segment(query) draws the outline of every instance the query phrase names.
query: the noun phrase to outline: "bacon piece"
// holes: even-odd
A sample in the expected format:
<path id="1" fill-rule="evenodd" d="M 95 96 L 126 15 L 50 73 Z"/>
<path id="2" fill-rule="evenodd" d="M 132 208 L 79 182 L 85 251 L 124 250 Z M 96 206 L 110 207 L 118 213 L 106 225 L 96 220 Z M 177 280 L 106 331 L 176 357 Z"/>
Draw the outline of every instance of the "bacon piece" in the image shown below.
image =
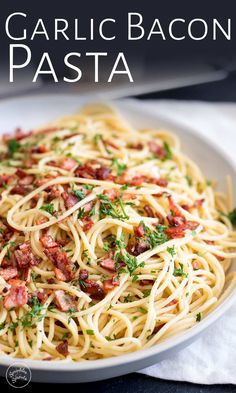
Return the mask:
<path id="1" fill-rule="evenodd" d="M 27 132 L 23 132 L 21 128 L 17 127 L 19 128 L 16 128 L 14 133 L 13 134 L 11 133 L 3 134 L 2 138 L 4 143 L 7 143 L 8 141 L 13 139 L 19 141 L 27 137 L 31 136 L 33 132 L 31 131 Z"/>
<path id="2" fill-rule="evenodd" d="M 186 224 L 186 220 L 185 217 L 177 216 L 173 216 L 172 214 L 168 214 L 167 216 L 167 220 L 168 222 L 171 226 L 175 226 L 177 227 L 184 224 L 184 225 Z"/>
<path id="3" fill-rule="evenodd" d="M 166 155 L 165 149 L 160 145 L 153 141 L 151 141 L 147 143 L 149 144 L 148 145 L 150 150 L 154 155 L 160 159 L 164 159 Z"/>
<path id="4" fill-rule="evenodd" d="M 170 306 L 175 305 L 179 302 L 178 301 L 177 299 L 174 299 L 168 303 L 167 306 Z"/>
<path id="5" fill-rule="evenodd" d="M 152 182 L 157 185 L 161 187 L 166 187 L 168 186 L 168 182 L 167 180 L 163 178 L 158 178 L 160 179 L 152 179 Z"/>
<path id="6" fill-rule="evenodd" d="M 40 263 L 40 259 L 32 253 L 32 251 L 31 246 L 29 241 L 27 241 L 19 246 L 17 250 L 14 251 L 14 256 L 16 260 L 19 267 L 22 268 L 26 268 L 26 267 L 38 265 Z"/>
<path id="7" fill-rule="evenodd" d="M 0 269 L 0 275 L 5 281 L 9 281 L 7 280 L 14 278 L 18 276 L 18 271 L 16 267 L 5 267 L 7 268 Z"/>
<path id="8" fill-rule="evenodd" d="M 58 247 L 57 241 L 56 243 L 50 235 L 45 235 L 40 238 L 40 242 L 42 243 L 43 247 L 48 248 L 54 247 Z"/>
<path id="9" fill-rule="evenodd" d="M 175 203 L 172 197 L 169 194 L 168 198 L 170 209 L 171 211 L 173 216 L 177 216 L 185 218 L 183 214 Z"/>
<path id="10" fill-rule="evenodd" d="M 214 241 L 210 240 L 204 240 L 205 243 L 209 245 L 213 245 L 216 243 Z"/>
<path id="11" fill-rule="evenodd" d="M 75 176 L 83 178 L 94 179 L 96 178 L 96 170 L 92 168 L 92 167 L 87 164 L 83 164 L 78 167 L 75 172 Z"/>
<path id="12" fill-rule="evenodd" d="M 128 145 L 128 148 L 137 150 L 141 150 L 143 149 L 143 145 L 144 144 L 140 143 L 136 142 L 138 143 L 132 143 Z"/>
<path id="13" fill-rule="evenodd" d="M 111 171 L 108 167 L 104 166 L 100 166 L 100 168 L 97 168 L 96 171 L 96 179 L 100 180 L 104 180 L 108 179 L 111 173 Z"/>
<path id="14" fill-rule="evenodd" d="M 42 146 L 35 147 L 31 149 L 32 154 L 33 153 L 36 153 L 41 154 L 46 153 L 50 150 L 49 149 L 47 146 L 41 145 Z"/>
<path id="15" fill-rule="evenodd" d="M 182 208 L 187 211 L 190 211 L 191 206 L 187 204 L 184 204 L 180 206 L 182 207 Z"/>
<path id="16" fill-rule="evenodd" d="M 144 280 L 139 280 L 139 283 L 141 286 L 152 285 L 154 284 L 154 280 L 148 279 L 142 279 Z"/>
<path id="17" fill-rule="evenodd" d="M 107 196 L 111 201 L 114 201 L 119 196 L 119 192 L 114 188 L 110 188 L 112 189 L 104 190 L 103 194 Z"/>
<path id="18" fill-rule="evenodd" d="M 165 230 L 166 235 L 171 239 L 177 238 L 181 238 L 184 237 L 185 232 L 184 231 L 185 228 L 181 227 L 170 227 Z"/>
<path id="19" fill-rule="evenodd" d="M 60 168 L 65 170 L 70 171 L 77 165 L 77 162 L 71 158 L 69 157 L 65 159 L 59 166 Z"/>
<path id="20" fill-rule="evenodd" d="M 79 202 L 79 199 L 73 194 L 65 192 L 64 191 L 61 195 L 65 203 L 65 207 L 68 209 L 72 208 L 75 204 Z"/>
<path id="21" fill-rule="evenodd" d="M 89 213 L 92 209 L 94 205 L 93 201 L 89 202 L 83 206 L 84 213 Z"/>
<path id="22" fill-rule="evenodd" d="M 187 229 L 194 231 L 199 225 L 199 223 L 194 221 L 187 221 Z"/>
<path id="23" fill-rule="evenodd" d="M 96 281 L 89 279 L 88 278 L 88 271 L 85 269 L 84 269 L 80 271 L 79 276 L 79 281 L 80 287 L 83 292 L 88 293 L 91 297 L 93 299 L 97 300 L 101 300 L 104 298 L 105 294 L 103 289 Z"/>
<path id="24" fill-rule="evenodd" d="M 218 260 L 218 261 L 222 262 L 226 259 L 224 257 L 217 255 L 215 255 Z"/>
<path id="25" fill-rule="evenodd" d="M 140 238 L 141 238 L 145 235 L 145 231 L 146 232 L 143 224 L 141 222 L 137 227 L 136 229 L 135 227 L 135 235 Z"/>
<path id="26" fill-rule="evenodd" d="M 69 353 L 68 348 L 68 342 L 69 341 L 65 340 L 64 341 L 56 346 L 56 350 L 65 357 L 68 356 Z"/>
<path id="27" fill-rule="evenodd" d="M 59 247 L 53 247 L 44 250 L 45 255 L 54 263 L 55 267 L 62 271 L 63 276 L 60 277 L 64 277 L 64 281 L 70 281 L 74 278 L 74 273 L 71 268 L 71 262 L 68 258 L 66 252 L 62 251 Z"/>
<path id="28" fill-rule="evenodd" d="M 139 241 L 134 244 L 130 246 L 129 247 L 129 251 L 132 255 L 137 256 L 146 251 L 150 249 L 150 247 L 149 243 L 145 240 L 141 238 Z"/>
<path id="29" fill-rule="evenodd" d="M 21 186 L 27 186 L 33 183 L 35 178 L 33 175 L 26 175 L 25 177 L 19 180 L 18 184 Z"/>
<path id="30" fill-rule="evenodd" d="M 9 185 L 11 184 L 13 180 L 13 176 L 7 175 L 1 175 L 0 178 L 0 187 L 4 187 L 5 185 Z"/>
<path id="31" fill-rule="evenodd" d="M 79 280 L 85 281 L 84 280 L 88 279 L 89 275 L 88 270 L 84 269 L 82 269 L 79 274 Z"/>
<path id="32" fill-rule="evenodd" d="M 29 193 L 33 190 L 33 188 L 29 186 L 19 185 L 17 185 L 11 189 L 10 193 L 11 195 L 16 194 L 23 196 L 27 195 Z"/>
<path id="33" fill-rule="evenodd" d="M 100 266 L 101 266 L 105 269 L 109 271 L 114 272 L 116 271 L 116 267 L 115 262 L 113 258 L 114 256 L 114 252 L 112 251 L 111 250 L 105 258 L 104 256 L 104 259 L 100 262 Z"/>
<path id="34" fill-rule="evenodd" d="M 42 288 L 40 288 L 36 293 L 37 297 L 40 302 L 40 303 L 44 304 L 47 300 L 49 296 L 50 292 L 50 290 Z"/>
<path id="35" fill-rule="evenodd" d="M 87 231 L 88 230 L 92 227 L 94 223 L 92 219 L 89 217 L 85 217 L 80 221 L 82 221 L 83 229 L 83 231 Z"/>
<path id="36" fill-rule="evenodd" d="M 198 261 L 194 260 L 192 263 L 192 266 L 194 270 L 198 270 L 200 267 L 200 265 Z"/>
<path id="37" fill-rule="evenodd" d="M 146 204 L 143 208 L 146 213 L 148 217 L 155 217 L 154 213 L 151 207 L 147 205 Z"/>
<path id="38" fill-rule="evenodd" d="M 56 268 L 54 269 L 55 273 L 56 279 L 60 281 L 67 281 L 67 277 L 60 269 Z"/>
<path id="39" fill-rule="evenodd" d="M 198 208 L 202 206 L 205 200 L 204 198 L 196 200 L 195 201 L 193 205 L 193 207 L 194 207 Z"/>
<path id="40" fill-rule="evenodd" d="M 26 283 L 30 283 L 31 279 L 32 268 L 28 267 L 29 268 L 23 269 L 23 279 Z"/>
<path id="41" fill-rule="evenodd" d="M 28 300 L 27 287 L 26 289 L 25 284 L 26 283 L 21 280 L 17 279 L 12 279 L 8 281 L 11 286 L 9 292 L 6 296 L 4 300 L 4 307 L 8 310 L 12 309 L 13 308 L 22 306 L 26 304 Z"/>
<path id="42" fill-rule="evenodd" d="M 140 176 L 135 176 L 127 182 L 131 185 L 129 186 L 141 186 L 141 185 L 145 180 L 146 182 L 146 176 L 144 176 L 138 175 Z"/>
<path id="43" fill-rule="evenodd" d="M 113 288 L 120 285 L 120 284 L 117 273 L 116 275 L 113 276 L 112 279 L 104 280 L 103 283 L 103 288 L 106 293 L 113 289 L 115 289 Z"/>
<path id="44" fill-rule="evenodd" d="M 55 294 L 55 301 L 60 310 L 64 312 L 68 312 L 71 309 L 77 310 L 76 304 L 73 298 L 69 295 L 64 292 L 66 291 L 60 290 L 56 290 L 54 294 Z"/>
<path id="45" fill-rule="evenodd" d="M 28 169 L 31 168 L 32 168 L 32 166 L 36 164 L 36 160 L 31 157 L 30 157 L 26 159 L 25 159 L 22 164 L 23 167 Z"/>

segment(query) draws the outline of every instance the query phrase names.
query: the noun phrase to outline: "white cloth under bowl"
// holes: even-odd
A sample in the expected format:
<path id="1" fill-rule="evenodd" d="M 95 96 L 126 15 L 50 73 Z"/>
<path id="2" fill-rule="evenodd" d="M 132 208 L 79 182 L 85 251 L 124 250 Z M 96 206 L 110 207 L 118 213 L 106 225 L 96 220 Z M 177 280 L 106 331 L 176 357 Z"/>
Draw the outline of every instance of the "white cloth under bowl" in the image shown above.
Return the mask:
<path id="1" fill-rule="evenodd" d="M 140 371 L 141 373 L 164 379 L 180 381 L 187 381 L 202 384 L 223 384 L 227 383 L 236 384 L 236 303 L 231 309 L 194 343 L 174 355 L 170 358 Z M 213 140 L 217 142 L 236 163 L 236 104 L 230 103 L 214 103 L 171 101 L 155 101 L 154 100 L 141 102 L 151 111 L 172 120 L 181 125 L 193 128 L 199 133 L 203 133 Z"/>

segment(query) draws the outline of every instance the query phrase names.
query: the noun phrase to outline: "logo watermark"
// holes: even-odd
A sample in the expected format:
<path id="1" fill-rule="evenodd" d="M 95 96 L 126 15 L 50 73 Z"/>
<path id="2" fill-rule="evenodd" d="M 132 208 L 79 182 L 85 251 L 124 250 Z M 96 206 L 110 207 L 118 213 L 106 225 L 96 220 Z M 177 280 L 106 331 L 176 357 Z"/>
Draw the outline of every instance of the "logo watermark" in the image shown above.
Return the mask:
<path id="1" fill-rule="evenodd" d="M 14 362 L 13 364 L 9 366 L 6 372 L 6 379 L 9 385 L 15 388 L 22 388 L 27 386 L 31 380 L 32 374 L 30 368 L 24 363 Z"/>

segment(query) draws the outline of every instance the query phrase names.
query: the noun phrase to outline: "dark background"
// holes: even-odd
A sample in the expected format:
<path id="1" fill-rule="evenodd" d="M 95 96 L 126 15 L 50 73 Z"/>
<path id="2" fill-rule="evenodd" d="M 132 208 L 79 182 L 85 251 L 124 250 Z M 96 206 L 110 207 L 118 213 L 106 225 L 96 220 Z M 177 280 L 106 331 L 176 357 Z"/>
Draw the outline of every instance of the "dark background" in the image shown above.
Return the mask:
<path id="1" fill-rule="evenodd" d="M 21 0 L 16 1 L 12 0 L 0 5 L 0 47 L 1 59 L 8 60 L 8 46 L 9 42 L 4 35 L 4 19 L 12 12 L 20 11 L 28 13 L 27 25 L 29 33 L 39 17 L 43 18 L 47 23 L 48 32 L 50 33 L 52 19 L 56 17 L 69 19 L 79 17 L 86 30 L 86 21 L 91 17 L 100 20 L 106 17 L 116 18 L 120 37 L 115 41 L 105 42 L 98 38 L 91 43 L 87 42 L 59 41 L 57 43 L 38 39 L 33 42 L 29 43 L 33 53 L 34 61 L 37 63 L 42 51 L 49 51 L 56 65 L 59 75 L 63 75 L 65 71 L 62 62 L 64 54 L 71 51 L 107 51 L 111 52 L 125 51 L 137 64 L 144 59 L 146 64 L 151 63 L 156 64 L 160 61 L 168 62 L 177 60 L 189 61 L 195 59 L 205 61 L 218 67 L 235 59 L 236 38 L 235 27 L 236 18 L 235 13 L 236 2 L 227 0 L 221 1 L 182 1 L 171 0 L 159 1 L 147 0 L 143 1 L 137 0 L 115 1 L 74 1 L 68 0 L 62 3 L 51 1 L 32 2 Z M 233 25 L 231 41 L 221 40 L 214 42 L 210 39 L 199 41 L 186 40 L 182 41 L 177 41 L 154 39 L 149 42 L 145 40 L 126 42 L 126 15 L 128 11 L 141 12 L 145 19 L 145 24 L 150 26 L 155 16 L 165 24 L 172 19 L 180 17 L 189 20 L 193 18 L 203 18 L 208 21 L 214 17 L 221 19 L 231 17 Z M 126 376 L 119 377 L 104 381 L 84 384 L 61 385 L 60 389 L 70 389 L 71 393 L 81 391 L 85 393 L 95 390 L 99 393 L 107 392 L 112 393 L 194 393 L 229 393 L 236 392 L 236 387 L 231 385 L 214 385 L 210 386 L 160 380 L 139 374 L 131 374 Z M 226 80 L 201 85 L 142 95 L 136 98 L 143 99 L 153 98 L 158 99 L 175 99 L 236 102 L 236 73 L 233 69 Z M 7 383 L 5 379 L 1 377 L 0 382 L 2 391 L 15 391 Z M 23 391 L 30 392 L 47 386 L 31 383 Z M 60 387 L 55 384 L 48 387 L 55 390 Z"/>

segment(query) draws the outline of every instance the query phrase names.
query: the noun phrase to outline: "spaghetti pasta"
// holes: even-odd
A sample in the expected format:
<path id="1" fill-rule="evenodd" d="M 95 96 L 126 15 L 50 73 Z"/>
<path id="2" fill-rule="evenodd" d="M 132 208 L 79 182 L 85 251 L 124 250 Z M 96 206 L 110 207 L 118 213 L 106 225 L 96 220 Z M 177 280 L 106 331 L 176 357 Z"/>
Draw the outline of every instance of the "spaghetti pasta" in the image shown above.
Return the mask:
<path id="1" fill-rule="evenodd" d="M 19 358 L 84 361 L 116 356 L 152 346 L 195 325 L 218 305 L 236 284 L 236 273 L 228 273 L 232 258 L 236 258 L 236 235 L 231 222 L 232 196 L 216 191 L 214 185 L 206 181 L 198 166 L 182 153 L 178 138 L 173 134 L 162 130 L 133 128 L 111 107 L 104 105 L 89 105 L 77 114 L 63 118 L 33 132 L 24 133 L 18 129 L 14 135 L 4 135 L 0 143 L 0 185 L 1 189 L 0 212 L 0 239 L 1 243 L 0 262 L 0 353 Z M 228 178 L 228 189 L 232 190 L 231 182 Z"/>

